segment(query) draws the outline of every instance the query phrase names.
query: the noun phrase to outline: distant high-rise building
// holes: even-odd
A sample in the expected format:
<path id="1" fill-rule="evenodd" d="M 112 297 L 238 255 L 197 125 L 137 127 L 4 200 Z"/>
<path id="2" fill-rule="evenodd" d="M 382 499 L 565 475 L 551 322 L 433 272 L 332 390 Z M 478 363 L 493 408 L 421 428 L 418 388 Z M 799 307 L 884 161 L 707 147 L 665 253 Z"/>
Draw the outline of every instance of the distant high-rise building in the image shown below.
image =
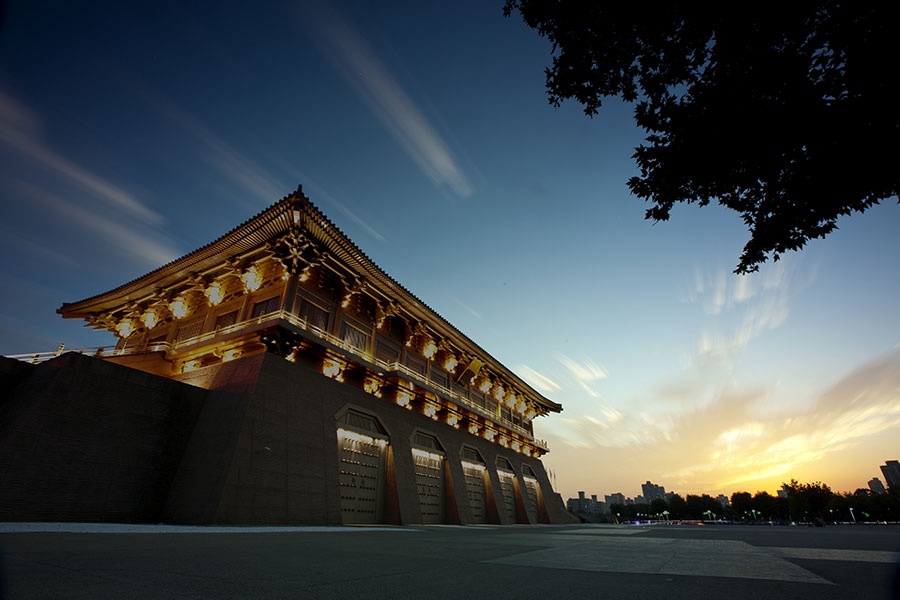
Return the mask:
<path id="1" fill-rule="evenodd" d="M 609 507 L 613 504 L 625 505 L 625 496 L 621 493 L 613 493 L 615 494 L 606 495 L 605 498 L 606 503 Z"/>
<path id="2" fill-rule="evenodd" d="M 886 492 L 885 487 L 882 483 L 879 478 L 875 477 L 868 482 L 868 486 L 871 491 L 875 494 L 883 494 Z"/>
<path id="3" fill-rule="evenodd" d="M 604 512 L 603 502 L 599 502 L 596 494 L 591 495 L 588 499 L 584 491 L 578 491 L 578 498 L 569 498 L 566 503 L 567 509 L 573 513 L 592 514 Z"/>
<path id="4" fill-rule="evenodd" d="M 665 491 L 664 487 L 652 483 L 648 480 L 646 483 L 641 485 L 643 495 L 645 502 L 649 503 L 656 499 L 660 499 L 665 500 Z"/>
<path id="5" fill-rule="evenodd" d="M 723 494 L 719 494 L 716 499 L 723 507 L 727 507 L 730 506 L 730 502 L 729 498 L 725 495 Z"/>
<path id="6" fill-rule="evenodd" d="M 889 488 L 900 488 L 900 461 L 894 460 L 888 460 L 884 466 L 883 464 L 880 468 L 885 478 L 887 484 Z"/>

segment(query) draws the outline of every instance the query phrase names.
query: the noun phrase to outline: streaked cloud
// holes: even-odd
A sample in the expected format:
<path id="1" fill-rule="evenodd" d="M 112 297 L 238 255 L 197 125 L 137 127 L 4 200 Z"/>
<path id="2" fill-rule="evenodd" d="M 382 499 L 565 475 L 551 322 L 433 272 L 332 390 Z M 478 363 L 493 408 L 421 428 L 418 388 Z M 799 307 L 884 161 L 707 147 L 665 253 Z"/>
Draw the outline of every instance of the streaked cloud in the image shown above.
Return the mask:
<path id="1" fill-rule="evenodd" d="M 44 144 L 40 139 L 40 121 L 29 109 L 8 95 L 0 91 L 0 143 L 22 156 L 47 169 L 71 183 L 76 184 L 112 206 L 123 211 L 149 225 L 160 225 L 163 221 L 163 217 L 145 205 L 133 196 L 110 182 L 82 167 Z"/>
<path id="2" fill-rule="evenodd" d="M 771 298 L 791 289 L 791 285 L 797 280 L 797 274 L 790 272 L 787 262 L 781 261 L 771 265 L 761 273 L 739 276 L 721 267 L 712 273 L 704 273 L 695 268 L 693 286 L 687 295 L 688 301 L 699 303 L 706 314 L 712 316 L 720 315 L 725 311 L 742 305 L 761 295 L 766 294 Z"/>
<path id="3" fill-rule="evenodd" d="M 532 386 L 544 393 L 549 393 L 560 390 L 562 387 L 550 378 L 525 365 L 519 365 L 516 370 L 516 373 Z"/>
<path id="4" fill-rule="evenodd" d="M 579 362 L 565 355 L 560 355 L 556 358 L 567 370 L 584 392 L 593 398 L 600 398 L 599 392 L 595 390 L 592 384 L 607 377 L 607 372 L 591 360 L 587 360 L 583 362 Z"/>
<path id="5" fill-rule="evenodd" d="M 593 412 L 573 417 L 559 417 L 553 422 L 546 424 L 542 423 L 542 428 L 549 429 L 553 438 L 558 438 L 560 443 L 573 448 L 642 448 L 670 441 L 677 435 L 670 422 L 652 418 L 644 413 L 623 413 L 607 405 L 600 404 L 594 407 Z"/>
<path id="6" fill-rule="evenodd" d="M 471 314 L 475 317 L 480 319 L 481 315 L 477 311 L 466 304 L 459 300 L 457 300 L 457 303 L 465 310 Z"/>
<path id="7" fill-rule="evenodd" d="M 732 364 L 737 354 L 752 341 L 764 333 L 781 327 L 789 318 L 791 301 L 797 291 L 807 285 L 803 278 L 789 273 L 786 262 L 778 262 L 763 273 L 746 276 L 736 276 L 721 269 L 714 275 L 704 277 L 697 272 L 690 300 L 701 305 L 704 311 L 710 318 L 700 335 L 695 358 L 698 362 L 721 361 Z M 695 364 L 695 360 L 688 358 L 684 363 L 689 368 Z"/>
<path id="8" fill-rule="evenodd" d="M 589 382 L 605 379 L 607 375 L 606 371 L 597 365 L 594 361 L 590 360 L 580 363 L 565 355 L 559 355 L 557 358 L 569 371 L 574 377 L 580 381 Z"/>
<path id="9" fill-rule="evenodd" d="M 384 236 L 368 223 L 353 212 L 328 193 L 320 190 L 319 196 L 333 206 L 346 217 L 368 233 L 378 241 L 384 241 Z"/>
<path id="10" fill-rule="evenodd" d="M 375 51 L 348 22 L 335 13 L 327 14 L 323 11 L 316 14 L 317 27 L 311 28 L 317 35 L 324 55 L 334 60 L 340 71 L 373 113 L 419 168 L 436 186 L 448 188 L 459 197 L 468 197 L 473 191 L 468 178 L 448 145 L 380 59 Z"/>
<path id="11" fill-rule="evenodd" d="M 58 218 L 71 226 L 75 226 L 103 239 L 118 252 L 129 254 L 137 258 L 146 266 L 156 267 L 172 261 L 179 255 L 172 246 L 163 243 L 164 238 L 154 231 L 148 231 L 130 224 L 126 221 L 118 221 L 73 202 L 66 200 L 33 185 L 18 181 L 16 185 L 35 204 L 44 206 Z"/>
<path id="12" fill-rule="evenodd" d="M 718 478 L 717 487 L 728 487 L 766 478 L 788 477 L 805 468 L 815 465 L 827 465 L 829 457 L 843 455 L 858 446 L 870 443 L 880 435 L 893 431 L 900 435 L 900 352 L 894 351 L 849 373 L 815 400 L 810 409 L 802 414 L 788 417 L 777 416 L 729 426 L 710 443 L 712 462 L 705 466 L 697 465 L 696 472 L 706 471 Z M 734 420 L 742 419 L 747 412 L 730 408 Z"/>
<path id="13" fill-rule="evenodd" d="M 198 156 L 224 179 L 232 182 L 248 192 L 255 202 L 247 202 L 249 207 L 256 209 L 269 204 L 275 199 L 283 197 L 291 187 L 280 182 L 265 169 L 217 135 L 199 120 L 145 85 L 138 85 L 139 89 L 147 101 L 187 134 L 199 147 Z"/>
<path id="14" fill-rule="evenodd" d="M 725 493 L 766 490 L 772 493 L 784 482 L 793 477 L 803 480 L 824 480 L 839 490 L 861 488 L 870 475 L 860 474 L 858 482 L 847 482 L 844 461 L 851 455 L 873 467 L 885 459 L 884 448 L 900 437 L 900 347 L 845 373 L 823 392 L 796 400 L 803 406 L 801 411 L 757 410 L 761 405 L 771 401 L 772 390 L 767 385 L 744 391 L 726 377 L 704 384 L 698 371 L 696 381 L 682 381 L 682 387 L 673 386 L 662 400 L 655 395 L 614 406 L 606 402 L 579 406 L 579 414 L 564 413 L 555 419 L 539 423 L 541 432 L 552 445 L 551 462 L 566 466 L 566 478 L 576 480 L 598 477 L 590 465 L 578 462 L 585 451 L 601 450 L 607 464 L 615 464 L 616 487 L 630 485 L 646 478 L 663 483 L 670 490 L 682 493 Z"/>

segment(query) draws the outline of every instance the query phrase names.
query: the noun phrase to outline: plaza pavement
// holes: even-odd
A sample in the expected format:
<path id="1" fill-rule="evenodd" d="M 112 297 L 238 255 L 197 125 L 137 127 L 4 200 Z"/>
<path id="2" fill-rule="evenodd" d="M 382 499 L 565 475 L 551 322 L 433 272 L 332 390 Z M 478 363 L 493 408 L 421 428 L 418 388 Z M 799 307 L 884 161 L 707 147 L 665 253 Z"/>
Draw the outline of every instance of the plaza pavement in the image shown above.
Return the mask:
<path id="1" fill-rule="evenodd" d="M 0 523 L 0 599 L 162 598 L 271 599 L 292 598 L 357 598 L 369 600 L 404 598 L 526 599 L 603 598 L 729 598 L 894 599 L 900 597 L 900 525 L 835 526 L 822 528 L 751 526 L 610 526 L 594 525 L 538 526 L 285 527 L 253 528 L 146 526 L 133 525 Z"/>

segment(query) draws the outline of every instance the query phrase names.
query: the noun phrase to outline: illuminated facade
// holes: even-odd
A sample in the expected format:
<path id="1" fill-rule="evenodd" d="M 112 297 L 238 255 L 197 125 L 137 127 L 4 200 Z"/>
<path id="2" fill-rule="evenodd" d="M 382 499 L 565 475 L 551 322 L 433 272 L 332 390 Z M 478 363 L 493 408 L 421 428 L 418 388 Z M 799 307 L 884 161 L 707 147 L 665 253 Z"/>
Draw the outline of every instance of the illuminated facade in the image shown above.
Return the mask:
<path id="1" fill-rule="evenodd" d="M 527 384 L 380 269 L 298 190 L 213 242 L 146 275 L 101 295 L 64 305 L 58 311 L 64 318 L 80 318 L 119 337 L 117 347 L 96 352 L 96 358 L 210 392 L 190 425 L 192 433 L 161 509 L 162 518 L 181 522 L 300 523 L 515 523 L 560 522 L 568 519 L 561 501 L 553 492 L 539 457 L 548 451 L 546 443 L 533 437 L 533 419 L 562 409 Z M 225 442 L 207 441 L 220 419 L 234 434 Z M 199 499 L 209 492 L 217 498 L 215 506 Z"/>

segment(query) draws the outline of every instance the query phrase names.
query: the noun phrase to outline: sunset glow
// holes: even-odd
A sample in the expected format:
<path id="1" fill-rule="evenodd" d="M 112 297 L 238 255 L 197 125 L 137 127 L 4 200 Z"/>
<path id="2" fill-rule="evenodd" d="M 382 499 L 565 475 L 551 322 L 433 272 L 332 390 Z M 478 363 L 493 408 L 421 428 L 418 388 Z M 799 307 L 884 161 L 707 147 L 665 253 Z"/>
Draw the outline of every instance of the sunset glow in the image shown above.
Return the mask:
<path id="1" fill-rule="evenodd" d="M 543 83 L 551 46 L 519 21 L 502 17 L 502 3 L 468 0 L 442 5 L 345 2 L 326 10 L 317 3 L 280 3 L 256 11 L 225 1 L 213 14 L 190 5 L 179 7 L 179 18 L 150 8 L 138 18 L 128 3 L 85 12 L 79 3 L 56 3 L 51 17 L 41 3 L 19 2 L 4 23 L 0 46 L 0 191 L 4 200 L 0 352 L 10 354 L 116 346 L 116 336 L 58 317 L 57 307 L 134 280 L 211 241 L 302 185 L 305 193 L 338 228 L 400 285 L 540 393 L 563 406 L 563 413 L 537 417 L 527 396 L 516 397 L 511 373 L 481 371 L 473 385 L 521 418 L 534 419 L 534 434 L 551 448 L 542 459 L 561 497 L 619 492 L 633 498 L 647 479 L 683 494 L 776 491 L 785 480 L 822 481 L 842 492 L 864 487 L 885 460 L 900 458 L 900 209 L 895 201 L 838 220 L 839 230 L 747 276 L 733 274 L 748 232 L 737 214 L 719 207 L 679 206 L 665 223 L 644 221 L 645 206 L 625 185 L 637 172 L 632 156 L 645 135 L 633 125 L 632 108 L 612 99 L 591 119 L 576 104 L 548 105 Z M 273 259 L 234 260 L 228 273 L 186 272 L 191 289 L 157 289 L 151 307 L 135 307 L 101 323 L 122 337 L 175 320 L 185 329 L 198 319 L 198 307 L 250 311 Z M 342 301 L 389 336 L 390 308 L 366 302 L 358 282 L 332 280 L 308 251 L 291 271 L 337 307 Z M 397 389 L 385 378 L 364 388 L 387 402 L 435 417 L 434 427 L 458 427 L 498 443 L 504 433 L 424 403 L 412 390 Z M 424 329 L 408 342 L 413 352 L 447 368 L 450 383 L 478 358 L 449 348 L 439 331 Z M 345 365 L 330 360 L 320 370 L 339 381 Z M 292 287 L 279 306 L 299 301 Z M 176 364 L 187 373 L 201 363 Z"/>

